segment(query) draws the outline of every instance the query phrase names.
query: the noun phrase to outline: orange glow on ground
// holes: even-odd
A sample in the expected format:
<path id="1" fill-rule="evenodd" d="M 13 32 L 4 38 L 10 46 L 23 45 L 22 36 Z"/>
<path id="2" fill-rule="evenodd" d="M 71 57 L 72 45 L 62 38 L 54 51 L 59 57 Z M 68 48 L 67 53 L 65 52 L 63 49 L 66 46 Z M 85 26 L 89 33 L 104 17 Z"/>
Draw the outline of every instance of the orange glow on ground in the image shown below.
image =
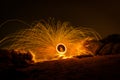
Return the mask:
<path id="1" fill-rule="evenodd" d="M 90 55 L 88 54 L 93 55 L 95 55 L 93 53 L 86 48 L 85 49 L 84 45 L 87 39 L 88 41 L 88 39 L 87 37 L 86 39 L 78 41 L 74 43 L 63 42 L 62 41 L 62 45 L 64 43 L 64 47 L 65 45 L 67 49 L 65 52 L 61 53 L 57 51 L 55 46 L 47 46 L 45 50 L 45 48 L 39 48 L 35 51 L 39 51 L 36 53 L 40 52 L 38 53 L 44 53 L 42 54 L 38 54 L 40 55 L 36 56 L 35 60 L 36 58 L 36 62 L 46 61 L 49 60 L 53 60 L 64 59 L 71 58 L 75 56 L 86 55 Z M 61 44 L 61 43 L 59 43 L 55 45 Z M 44 56 L 42 55 L 45 54 Z M 41 55 L 42 57 L 40 57 Z M 42 58 L 42 60 L 40 59 Z M 48 53 L 50 54 L 47 54 Z"/>

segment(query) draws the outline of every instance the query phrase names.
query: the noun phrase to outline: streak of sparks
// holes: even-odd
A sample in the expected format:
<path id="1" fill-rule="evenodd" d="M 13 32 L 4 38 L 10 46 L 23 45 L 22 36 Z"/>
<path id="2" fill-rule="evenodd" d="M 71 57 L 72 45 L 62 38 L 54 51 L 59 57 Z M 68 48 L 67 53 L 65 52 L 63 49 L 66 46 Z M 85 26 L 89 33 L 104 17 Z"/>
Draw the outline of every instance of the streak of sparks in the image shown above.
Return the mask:
<path id="1" fill-rule="evenodd" d="M 35 62 L 45 61 L 52 60 L 56 60 L 61 58 L 64 59 L 74 57 L 72 56 L 83 55 L 89 54 L 93 55 L 94 53 L 86 48 L 84 44 L 86 43 L 86 41 L 94 40 L 98 40 L 100 39 L 100 35 L 95 31 L 89 28 L 83 27 L 78 27 L 72 26 L 68 23 L 67 22 L 63 22 L 63 23 L 59 21 L 57 22 L 51 21 L 45 22 L 47 21 L 41 21 L 27 29 L 23 29 L 18 32 L 11 34 L 7 36 L 1 40 L 0 41 L 0 48 L 10 49 L 14 49 L 20 51 L 18 50 L 30 51 L 31 53 L 34 57 Z M 64 46 L 65 50 L 63 51 L 59 51 L 56 47 L 60 45 L 61 43 Z M 86 45 L 89 46 L 89 45 L 90 44 Z"/>

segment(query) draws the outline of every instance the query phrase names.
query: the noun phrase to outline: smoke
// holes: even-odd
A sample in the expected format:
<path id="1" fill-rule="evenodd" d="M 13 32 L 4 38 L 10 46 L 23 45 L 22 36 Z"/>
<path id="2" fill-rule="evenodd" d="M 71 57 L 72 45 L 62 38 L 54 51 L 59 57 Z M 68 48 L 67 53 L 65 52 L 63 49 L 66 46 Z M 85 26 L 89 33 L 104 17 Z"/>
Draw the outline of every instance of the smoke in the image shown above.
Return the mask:
<path id="1" fill-rule="evenodd" d="M 64 58 L 70 58 L 74 56 L 82 55 L 86 55 L 89 54 L 94 55 L 94 53 L 90 50 L 85 47 L 90 45 L 89 44 L 85 45 L 86 42 L 89 41 L 94 40 L 98 41 L 101 37 L 100 36 L 97 32 L 90 28 L 84 27 L 78 26 L 80 27 L 73 26 L 68 23 L 69 22 L 64 22 L 52 20 L 49 20 L 47 21 L 42 20 L 31 26 L 29 28 L 20 30 L 17 32 L 10 34 L 2 39 L 0 41 L 0 48 L 7 49 L 14 49 L 19 51 L 20 50 L 25 51 L 29 51 L 34 55 L 34 59 L 36 62 L 50 60 L 54 60 Z M 61 43 L 65 45 L 67 51 L 61 56 L 57 50 L 56 51 L 56 46 Z"/>

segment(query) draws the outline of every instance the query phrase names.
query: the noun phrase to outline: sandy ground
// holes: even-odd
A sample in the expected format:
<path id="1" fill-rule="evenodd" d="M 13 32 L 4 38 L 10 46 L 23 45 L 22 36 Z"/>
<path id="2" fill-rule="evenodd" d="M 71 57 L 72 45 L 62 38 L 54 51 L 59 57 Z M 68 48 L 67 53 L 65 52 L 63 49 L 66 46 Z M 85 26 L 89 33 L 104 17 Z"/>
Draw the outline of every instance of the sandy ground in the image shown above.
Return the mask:
<path id="1" fill-rule="evenodd" d="M 61 60 L 49 61 L 33 64 L 28 66 L 20 67 L 13 66 L 12 64 L 5 64 L 1 63 L 0 66 L 0 78 L 4 80 L 4 79 L 19 80 L 120 80 L 120 55 L 108 55 L 104 56 L 98 56 L 82 58 L 74 58 Z"/>

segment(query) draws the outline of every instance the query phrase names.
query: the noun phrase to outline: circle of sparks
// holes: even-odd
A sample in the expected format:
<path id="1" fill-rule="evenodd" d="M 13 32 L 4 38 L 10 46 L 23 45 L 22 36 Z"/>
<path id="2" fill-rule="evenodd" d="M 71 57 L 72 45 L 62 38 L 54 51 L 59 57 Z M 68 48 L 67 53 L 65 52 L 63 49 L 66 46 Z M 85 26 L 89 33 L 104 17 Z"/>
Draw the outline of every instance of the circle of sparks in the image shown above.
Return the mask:
<path id="1" fill-rule="evenodd" d="M 67 48 L 66 47 L 63 43 L 59 43 L 58 45 L 57 43 L 56 50 L 60 55 L 66 54 L 65 53 L 67 52 Z"/>
<path id="2" fill-rule="evenodd" d="M 94 44 L 99 47 L 99 40 L 101 40 L 101 37 L 97 32 L 90 28 L 86 27 L 78 26 L 78 27 L 70 25 L 68 22 L 64 22 L 51 20 L 46 21 L 42 20 L 41 21 L 36 23 L 36 24 L 28 26 L 28 28 L 21 29 L 10 34 L 3 36 L 3 38 L 0 38 L 0 48 L 5 49 L 23 51 L 30 51 L 30 53 L 34 56 L 33 59 L 37 62 L 52 60 L 58 59 L 62 57 L 62 59 L 63 59 L 74 56 L 90 54 L 94 55 L 97 48 L 96 46 L 96 49 L 94 48 L 93 47 Z M 2 26 L 8 22 L 4 22 L 0 27 Z M 9 30 L 9 28 L 7 29 L 3 29 L 5 30 Z M 86 48 L 86 44 L 88 43 L 87 47 Z M 1 32 L 5 32 L 7 31 L 3 31 Z M 7 33 L 3 33 L 1 34 L 5 34 Z M 89 43 L 90 42 L 92 43 Z"/>

